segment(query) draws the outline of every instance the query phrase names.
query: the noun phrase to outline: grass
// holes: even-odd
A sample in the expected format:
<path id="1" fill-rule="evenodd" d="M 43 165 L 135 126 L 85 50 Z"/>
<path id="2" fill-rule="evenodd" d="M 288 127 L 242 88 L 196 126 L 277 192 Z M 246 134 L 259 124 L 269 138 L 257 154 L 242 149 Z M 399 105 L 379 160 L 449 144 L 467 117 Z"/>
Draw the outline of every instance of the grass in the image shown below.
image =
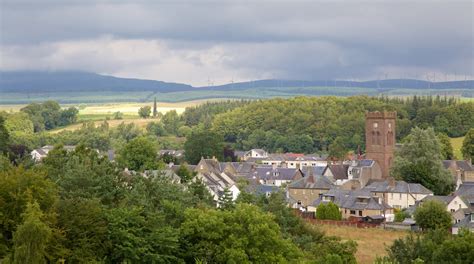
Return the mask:
<path id="1" fill-rule="evenodd" d="M 450 138 L 451 144 L 453 148 L 454 158 L 458 160 L 462 159 L 462 155 L 461 150 L 464 138 L 465 137 L 459 137 L 457 138 Z"/>
<path id="2" fill-rule="evenodd" d="M 356 241 L 358 245 L 356 255 L 357 263 L 373 263 L 377 256 L 386 256 L 386 247 L 391 245 L 396 239 L 406 236 L 408 233 L 404 231 L 399 231 L 387 230 L 376 228 L 360 228 L 345 226 L 323 225 L 318 225 L 318 227 L 325 231 L 326 234 L 332 236 L 337 236 L 347 240 L 352 240 Z"/>
<path id="3" fill-rule="evenodd" d="M 3 93 L 0 97 L 0 104 L 23 104 L 33 102 L 41 102 L 47 100 L 55 100 L 63 104 L 96 103 L 119 102 L 152 102 L 154 97 L 163 102 L 184 102 L 195 100 L 222 98 L 257 99 L 280 97 L 284 98 L 298 96 L 321 96 L 325 95 L 340 96 L 365 95 L 375 95 L 384 94 L 397 96 L 420 94 L 424 94 L 456 96 L 472 96 L 472 90 L 466 89 L 386 89 L 351 87 L 257 87 L 249 87 L 248 89 L 236 90 L 205 90 L 195 89 L 190 91 L 186 91 L 163 93 L 148 91 L 102 92 L 104 91 L 91 92 L 68 92 L 34 93 L 27 94 L 23 93 Z"/>

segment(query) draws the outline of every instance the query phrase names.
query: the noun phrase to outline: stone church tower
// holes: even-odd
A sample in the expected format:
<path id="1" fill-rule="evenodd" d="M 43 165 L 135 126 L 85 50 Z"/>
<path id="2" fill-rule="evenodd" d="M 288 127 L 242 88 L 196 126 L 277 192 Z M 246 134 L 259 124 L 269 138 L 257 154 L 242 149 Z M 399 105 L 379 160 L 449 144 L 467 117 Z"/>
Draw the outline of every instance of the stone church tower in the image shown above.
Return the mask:
<path id="1" fill-rule="evenodd" d="M 371 159 L 376 161 L 382 169 L 382 178 L 385 179 L 389 177 L 389 170 L 393 162 L 395 143 L 395 130 L 396 112 L 380 112 L 367 112 L 366 115 L 365 129 L 366 133 L 366 159 Z"/>

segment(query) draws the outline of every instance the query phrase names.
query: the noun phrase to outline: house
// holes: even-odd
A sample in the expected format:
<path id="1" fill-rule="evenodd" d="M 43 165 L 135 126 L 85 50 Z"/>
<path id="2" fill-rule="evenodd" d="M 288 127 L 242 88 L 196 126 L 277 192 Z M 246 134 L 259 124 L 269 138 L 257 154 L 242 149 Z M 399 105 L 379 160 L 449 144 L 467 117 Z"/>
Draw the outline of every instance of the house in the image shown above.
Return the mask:
<path id="1" fill-rule="evenodd" d="M 472 231 L 470 232 L 474 232 L 474 212 L 472 212 L 468 214 L 462 220 L 457 223 L 454 224 L 452 228 L 452 234 L 458 234 L 460 229 L 466 229 Z"/>
<path id="2" fill-rule="evenodd" d="M 323 175 L 337 184 L 337 183 L 341 183 L 349 179 L 348 177 L 348 173 L 349 165 L 345 164 L 332 164 L 328 165 L 323 173 Z"/>
<path id="3" fill-rule="evenodd" d="M 323 167 L 327 166 L 327 160 L 324 158 L 319 156 L 299 154 L 297 153 L 287 153 L 283 154 L 271 154 L 266 158 L 262 160 L 262 164 L 269 165 L 275 165 L 280 167 L 295 168 L 301 168 L 309 166 L 316 167 L 316 166 Z"/>
<path id="4" fill-rule="evenodd" d="M 323 194 L 312 202 L 308 210 L 312 210 L 316 211 L 318 206 L 322 203 L 327 203 L 332 202 L 339 206 L 343 219 L 347 219 L 355 217 L 358 218 L 381 216 L 385 218 L 393 218 L 393 208 L 382 200 L 380 197 L 375 196 L 368 190 L 346 190 L 333 188 Z"/>
<path id="5" fill-rule="evenodd" d="M 304 177 L 304 175 L 302 171 L 298 169 L 288 168 L 280 168 L 275 166 L 273 167 L 256 167 L 254 171 L 248 174 L 247 173 L 247 177 L 253 178 L 258 180 L 261 184 L 277 186 L 281 186 L 292 182 L 300 179 Z"/>
<path id="6" fill-rule="evenodd" d="M 265 150 L 261 149 L 252 149 L 248 151 L 244 154 L 243 161 L 244 159 L 244 161 L 257 159 L 260 160 L 268 157 L 268 154 Z"/>
<path id="7" fill-rule="evenodd" d="M 469 182 L 474 182 L 474 168 L 471 163 L 470 161 L 460 160 L 444 160 L 443 163 L 444 168 L 451 172 L 452 175 L 456 182 L 456 187 L 459 188 L 459 187 L 462 183 Z"/>
<path id="8" fill-rule="evenodd" d="M 373 182 L 365 187 L 363 189 L 370 191 L 375 196 L 379 197 L 386 203 L 392 207 L 398 209 L 404 209 L 414 205 L 419 201 L 426 199 L 433 196 L 433 192 L 426 188 L 420 184 L 416 183 L 408 183 L 404 181 L 396 181 L 392 178 L 382 181 L 377 181 Z"/>
<path id="9" fill-rule="evenodd" d="M 290 205 L 295 208 L 306 207 L 309 205 L 322 194 L 328 192 L 334 185 L 329 179 L 322 175 L 317 175 L 310 173 L 303 178 L 294 181 L 288 185 L 288 196 L 297 203 Z"/>
<path id="10" fill-rule="evenodd" d="M 421 200 L 421 203 L 428 201 L 435 200 L 442 203 L 446 205 L 447 212 L 454 213 L 460 209 L 465 209 L 469 208 L 468 204 L 461 198 L 461 196 L 456 195 L 444 196 L 440 196 L 436 195 L 434 196 L 428 196 Z"/>
<path id="11" fill-rule="evenodd" d="M 202 158 L 200 162 L 195 167 L 196 176 L 193 180 L 200 179 L 206 186 L 206 187 L 213 197 L 213 199 L 217 202 L 220 196 L 224 194 L 225 189 L 229 189 L 232 193 L 233 200 L 237 199 L 240 192 L 234 180 L 231 176 L 225 173 L 222 166 L 222 163 L 219 163 L 217 159 L 214 158 L 210 159 L 206 159 Z"/>
<path id="12" fill-rule="evenodd" d="M 184 150 L 178 150 L 166 149 L 162 149 L 164 150 L 159 150 L 158 155 L 161 157 L 165 156 L 169 156 L 178 159 L 183 159 L 184 157 Z"/>
<path id="13" fill-rule="evenodd" d="M 149 175 L 156 177 L 158 176 L 163 177 L 170 180 L 172 183 L 176 183 L 177 184 L 181 183 L 181 179 L 172 169 L 168 168 L 167 169 L 161 170 L 152 170 L 144 171 L 144 173 L 142 173 L 142 176 L 147 177 L 151 176 Z"/>
<path id="14" fill-rule="evenodd" d="M 34 149 L 30 154 L 32 158 L 35 162 L 39 162 L 44 158 L 46 157 L 50 150 L 54 149 L 54 146 L 50 145 L 46 145 L 42 147 L 37 149 Z M 67 151 L 73 151 L 75 148 L 75 146 L 67 145 L 63 146 L 63 148 Z"/>

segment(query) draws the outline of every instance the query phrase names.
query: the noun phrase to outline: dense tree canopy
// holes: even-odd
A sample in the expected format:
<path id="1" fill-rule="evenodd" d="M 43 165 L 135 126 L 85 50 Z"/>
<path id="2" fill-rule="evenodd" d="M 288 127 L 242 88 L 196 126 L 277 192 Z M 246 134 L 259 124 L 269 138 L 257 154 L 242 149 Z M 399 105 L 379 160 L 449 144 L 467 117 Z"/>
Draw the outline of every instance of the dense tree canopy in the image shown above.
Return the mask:
<path id="1" fill-rule="evenodd" d="M 186 160 L 191 164 L 197 164 L 203 156 L 205 158 L 210 158 L 214 157 L 222 161 L 223 159 L 223 139 L 221 135 L 215 132 L 204 129 L 194 129 L 187 138 L 184 145 L 185 155 Z"/>
<path id="2" fill-rule="evenodd" d="M 147 118 L 150 117 L 151 111 L 151 107 L 149 106 L 142 106 L 144 107 L 140 107 L 138 111 L 138 115 L 143 118 Z"/>
<path id="3" fill-rule="evenodd" d="M 441 229 L 448 230 L 452 225 L 452 219 L 450 213 L 446 210 L 446 206 L 442 203 L 438 201 L 432 200 L 434 201 L 429 201 L 423 202 L 423 204 L 417 208 L 414 214 L 414 218 L 417 224 L 424 230 L 430 230 Z"/>
<path id="4" fill-rule="evenodd" d="M 158 154 L 156 146 L 153 142 L 144 137 L 140 137 L 133 139 L 129 142 L 120 150 L 120 154 L 119 159 L 120 163 L 127 168 L 131 170 L 140 171 L 147 169 L 153 169 L 157 168 L 157 156 Z"/>
<path id="5" fill-rule="evenodd" d="M 474 128 L 471 128 L 464 138 L 462 146 L 462 153 L 464 158 L 467 159 L 474 160 Z"/>
<path id="6" fill-rule="evenodd" d="M 78 110 L 76 108 L 72 107 L 63 110 L 57 102 L 53 101 L 46 101 L 40 104 L 36 103 L 32 103 L 21 109 L 22 112 L 27 113 L 33 123 L 35 132 L 45 130 L 49 130 L 59 126 L 63 126 L 74 123 L 77 119 Z"/>
<path id="7" fill-rule="evenodd" d="M 365 144 L 365 119 L 364 115 L 366 111 L 380 111 L 384 110 L 397 111 L 397 139 L 400 140 L 409 134 L 411 128 L 418 126 L 422 128 L 433 127 L 436 132 L 446 133 L 450 137 L 463 136 L 474 124 L 474 102 L 460 102 L 449 98 L 418 97 L 402 99 L 375 98 L 360 96 L 346 98 L 326 97 L 300 97 L 289 99 L 272 99 L 252 102 L 224 113 L 219 114 L 213 118 L 212 126 L 214 130 L 224 134 L 225 141 L 236 144 L 237 149 L 262 148 L 272 152 L 279 151 L 308 152 L 327 151 L 331 144 L 338 139 L 337 144 L 332 147 L 336 154 L 342 148 L 345 152 L 351 150 L 355 151 L 359 145 L 363 151 Z M 298 144 L 291 144 L 294 136 L 307 136 L 311 138 L 303 150 Z"/>
<path id="8" fill-rule="evenodd" d="M 414 128 L 404 142 L 400 150 L 396 152 L 391 174 L 395 177 L 410 182 L 419 183 L 431 190 L 436 194 L 443 195 L 449 194 L 454 189 L 454 180 L 450 173 L 442 166 L 442 156 L 440 144 L 432 128 L 424 129 L 418 128 Z"/>

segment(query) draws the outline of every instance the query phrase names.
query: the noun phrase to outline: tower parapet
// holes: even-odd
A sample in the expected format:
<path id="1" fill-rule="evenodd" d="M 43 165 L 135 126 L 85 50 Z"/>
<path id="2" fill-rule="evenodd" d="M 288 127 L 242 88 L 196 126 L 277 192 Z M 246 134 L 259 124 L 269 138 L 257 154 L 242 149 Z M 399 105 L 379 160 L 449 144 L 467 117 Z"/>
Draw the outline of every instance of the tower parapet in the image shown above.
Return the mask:
<path id="1" fill-rule="evenodd" d="M 366 118 L 374 119 L 394 119 L 397 117 L 397 113 L 394 111 L 384 111 L 382 112 L 377 111 L 373 112 L 366 112 Z"/>

